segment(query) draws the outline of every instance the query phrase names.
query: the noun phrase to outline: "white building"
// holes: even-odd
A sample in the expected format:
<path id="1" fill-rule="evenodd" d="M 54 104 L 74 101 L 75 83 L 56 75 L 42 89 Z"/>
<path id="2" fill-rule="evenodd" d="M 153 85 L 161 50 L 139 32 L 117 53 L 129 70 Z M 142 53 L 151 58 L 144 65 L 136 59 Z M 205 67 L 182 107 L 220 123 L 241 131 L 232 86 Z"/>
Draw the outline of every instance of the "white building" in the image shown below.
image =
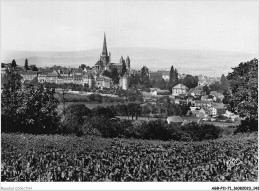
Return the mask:
<path id="1" fill-rule="evenodd" d="M 119 86 L 122 87 L 123 90 L 127 90 L 128 88 L 129 83 L 128 82 L 128 77 L 129 76 L 125 75 L 124 76 L 120 78 L 119 82 Z"/>
<path id="2" fill-rule="evenodd" d="M 175 86 L 172 88 L 172 94 L 173 96 L 177 96 L 181 94 L 187 94 L 189 90 L 189 88 L 182 84 L 179 84 Z"/>

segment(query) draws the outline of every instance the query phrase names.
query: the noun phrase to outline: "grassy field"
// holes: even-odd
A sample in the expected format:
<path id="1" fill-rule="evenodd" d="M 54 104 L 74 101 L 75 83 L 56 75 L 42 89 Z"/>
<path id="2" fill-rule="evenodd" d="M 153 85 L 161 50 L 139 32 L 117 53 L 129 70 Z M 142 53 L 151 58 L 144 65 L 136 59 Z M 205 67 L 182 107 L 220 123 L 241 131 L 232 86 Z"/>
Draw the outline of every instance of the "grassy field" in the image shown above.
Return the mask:
<path id="1" fill-rule="evenodd" d="M 258 181 L 258 156 L 257 133 L 231 136 L 217 140 L 198 142 L 187 142 L 159 141 L 128 139 L 109 139 L 87 136 L 83 137 L 54 135 L 5 134 L 1 134 L 1 142 L 2 146 L 1 151 L 1 180 L 4 181 L 215 181 Z"/>
<path id="2" fill-rule="evenodd" d="M 73 104 L 85 104 L 87 108 L 88 107 L 90 109 L 92 109 L 99 106 L 105 107 L 114 105 L 114 106 L 122 104 L 136 103 L 140 103 L 138 102 L 130 102 L 124 101 L 126 102 L 104 102 L 100 103 L 94 102 L 66 102 L 66 106 Z M 59 110 L 62 109 L 63 105 L 61 103 L 58 107 Z"/>

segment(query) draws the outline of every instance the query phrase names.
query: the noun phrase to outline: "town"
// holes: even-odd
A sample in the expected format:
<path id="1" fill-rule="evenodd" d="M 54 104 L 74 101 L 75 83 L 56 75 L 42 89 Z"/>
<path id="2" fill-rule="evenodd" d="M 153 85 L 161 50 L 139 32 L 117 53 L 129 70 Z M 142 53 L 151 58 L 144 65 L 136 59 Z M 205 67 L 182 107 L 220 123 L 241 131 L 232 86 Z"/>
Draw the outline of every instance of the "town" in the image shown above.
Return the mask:
<path id="1" fill-rule="evenodd" d="M 225 97 L 230 91 L 228 81 L 224 75 L 216 78 L 201 75 L 197 76 L 188 75 L 178 73 L 177 69 L 172 66 L 170 71 L 149 71 L 149 68 L 145 66 L 140 70 L 135 70 L 131 68 L 129 55 L 125 60 L 122 56 L 118 63 L 111 63 L 111 53 L 107 49 L 106 35 L 104 34 L 103 48 L 100 57 L 94 66 L 87 66 L 83 64 L 76 68 L 68 68 L 60 66 L 55 66 L 47 68 L 38 68 L 34 65 L 29 65 L 29 60 L 26 58 L 24 66 L 17 66 L 14 59 L 12 63 L 1 63 L 1 74 L 2 82 L 5 81 L 8 70 L 15 66 L 15 68 L 22 77 L 22 83 L 27 84 L 34 84 L 36 83 L 54 86 L 59 94 L 65 87 L 67 94 L 81 95 L 83 96 L 97 93 L 101 93 L 104 97 L 120 97 L 129 101 L 139 101 L 143 111 L 143 116 L 151 116 L 153 118 L 158 116 L 167 118 L 168 123 L 173 122 L 182 122 L 186 120 L 197 121 L 215 121 L 231 123 L 236 122 L 240 120 L 239 116 L 227 110 L 229 105 L 225 103 Z M 165 101 L 167 97 L 173 105 L 181 106 L 184 111 L 178 110 L 170 113 L 174 116 L 169 116 L 169 113 L 165 114 L 159 109 L 161 104 Z"/>

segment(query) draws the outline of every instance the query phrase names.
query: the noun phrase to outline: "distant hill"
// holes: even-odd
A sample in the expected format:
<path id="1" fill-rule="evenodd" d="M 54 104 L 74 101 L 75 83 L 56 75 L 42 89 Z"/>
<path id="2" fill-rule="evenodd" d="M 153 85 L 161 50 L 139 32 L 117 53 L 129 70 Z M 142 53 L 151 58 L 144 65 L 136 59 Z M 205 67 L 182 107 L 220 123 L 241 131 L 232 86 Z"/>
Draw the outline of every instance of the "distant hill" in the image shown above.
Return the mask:
<path id="1" fill-rule="evenodd" d="M 147 66 L 151 70 L 169 70 L 172 65 L 177 68 L 180 73 L 201 74 L 212 76 L 219 76 L 223 73 L 226 74 L 231 71 L 231 67 L 236 67 L 239 63 L 248 61 L 254 58 L 258 58 L 257 55 L 233 52 L 190 50 L 168 50 L 160 49 L 138 48 L 115 48 L 111 49 L 107 49 L 111 52 L 112 62 L 118 62 L 122 55 L 125 59 L 128 54 L 131 61 L 131 67 L 135 69 L 140 69 L 143 65 Z M 101 49 L 95 49 L 95 50 L 68 52 L 44 52 L 22 51 L 3 51 L 1 59 L 2 62 L 11 62 L 14 58 L 18 65 L 24 65 L 25 58 L 28 58 L 29 64 L 35 64 L 39 67 L 58 65 L 70 67 L 77 67 L 82 64 L 85 64 L 92 67 L 97 61 L 101 53 Z"/>

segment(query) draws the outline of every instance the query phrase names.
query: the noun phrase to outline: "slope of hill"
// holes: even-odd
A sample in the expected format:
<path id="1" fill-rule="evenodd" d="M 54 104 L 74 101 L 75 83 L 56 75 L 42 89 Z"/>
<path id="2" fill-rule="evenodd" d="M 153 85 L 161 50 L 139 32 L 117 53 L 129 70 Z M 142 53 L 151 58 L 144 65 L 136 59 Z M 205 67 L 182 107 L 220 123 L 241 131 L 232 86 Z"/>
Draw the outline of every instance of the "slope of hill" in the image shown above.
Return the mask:
<path id="1" fill-rule="evenodd" d="M 183 142 L 128 139 L 108 139 L 92 136 L 81 137 L 57 135 L 42 135 L 18 134 L 11 134 L 1 133 L 1 140 L 2 145 L 1 156 L 1 180 L 9 182 L 32 181 L 40 181 L 44 182 L 51 181 L 81 181 L 85 182 L 116 181 L 147 182 L 158 181 L 181 182 L 221 182 L 225 181 L 236 182 L 258 182 L 258 138 L 257 133 L 246 135 L 232 136 L 222 139 L 199 142 Z"/>
<path id="2" fill-rule="evenodd" d="M 211 76 L 219 76 L 223 73 L 226 74 L 231 71 L 231 67 L 235 67 L 241 62 L 249 61 L 258 55 L 233 52 L 212 51 L 198 50 L 172 50 L 160 49 L 138 48 L 113 48 L 108 51 L 110 51 L 112 56 L 112 62 L 119 62 L 120 57 L 123 56 L 124 58 L 128 55 L 131 60 L 131 67 L 135 69 L 140 69 L 143 65 L 147 66 L 151 70 L 169 70 L 172 65 L 178 69 L 182 73 L 199 74 L 203 74 Z M 102 50 L 96 49 L 95 50 L 68 52 L 44 52 L 22 51 L 3 51 L 1 62 L 9 62 L 15 58 L 18 65 L 23 65 L 25 58 L 28 58 L 30 64 L 35 64 L 40 67 L 58 65 L 64 66 L 77 67 L 82 64 L 85 64 L 89 66 L 93 66 L 99 58 L 101 51 Z"/>

